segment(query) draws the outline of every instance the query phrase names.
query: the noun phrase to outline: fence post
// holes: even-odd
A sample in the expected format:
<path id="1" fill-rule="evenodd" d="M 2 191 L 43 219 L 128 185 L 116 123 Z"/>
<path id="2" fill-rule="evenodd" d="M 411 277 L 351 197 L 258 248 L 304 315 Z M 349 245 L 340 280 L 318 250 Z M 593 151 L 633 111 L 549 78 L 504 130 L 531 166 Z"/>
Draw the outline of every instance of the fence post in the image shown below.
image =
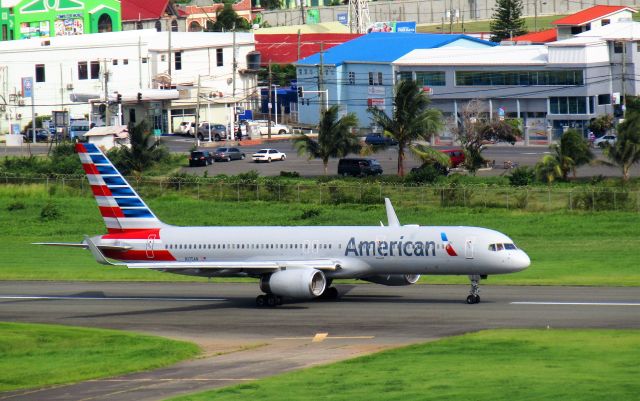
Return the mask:
<path id="1" fill-rule="evenodd" d="M 616 195 L 617 191 L 615 191 L 613 192 L 614 210 L 617 210 L 617 199 Z"/>
<path id="2" fill-rule="evenodd" d="M 573 191 L 569 190 L 569 210 L 572 210 L 572 192 Z"/>
<path id="3" fill-rule="evenodd" d="M 506 206 L 508 210 L 509 208 L 509 194 L 507 191 L 506 196 Z"/>
<path id="4" fill-rule="evenodd" d="M 297 186 L 297 202 L 300 203 L 300 183 L 298 183 Z"/>
<path id="5" fill-rule="evenodd" d="M 199 182 L 196 182 L 197 192 L 197 199 L 200 200 L 200 187 Z"/>
<path id="6" fill-rule="evenodd" d="M 548 205 L 550 211 L 551 209 L 551 191 L 549 186 L 548 191 Z"/>
<path id="7" fill-rule="evenodd" d="M 236 184 L 237 188 L 237 200 L 239 203 L 240 199 L 240 184 L 239 182 Z"/>
<path id="8" fill-rule="evenodd" d="M 259 185 L 260 185 L 257 181 L 256 184 L 256 200 L 260 201 L 259 194 Z"/>
<path id="9" fill-rule="evenodd" d="M 380 183 L 379 190 L 379 201 L 382 202 L 382 185 L 384 184 Z"/>
<path id="10" fill-rule="evenodd" d="M 592 189 L 592 212 L 595 211 L 595 189 Z"/>
<path id="11" fill-rule="evenodd" d="M 281 185 L 282 184 L 278 183 L 278 201 L 281 201 Z"/>
<path id="12" fill-rule="evenodd" d="M 322 185 L 317 186 L 319 187 L 319 203 L 322 204 Z"/>

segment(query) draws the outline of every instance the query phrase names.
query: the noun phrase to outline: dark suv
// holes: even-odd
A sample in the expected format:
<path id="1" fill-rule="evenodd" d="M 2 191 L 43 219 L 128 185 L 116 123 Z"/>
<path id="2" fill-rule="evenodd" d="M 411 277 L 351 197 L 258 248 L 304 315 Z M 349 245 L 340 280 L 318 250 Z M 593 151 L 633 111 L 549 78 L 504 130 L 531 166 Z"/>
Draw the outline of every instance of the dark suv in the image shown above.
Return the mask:
<path id="1" fill-rule="evenodd" d="M 369 145 L 376 146 L 394 146 L 399 143 L 394 139 L 383 135 L 379 133 L 372 133 L 367 135 L 365 139 L 365 143 Z"/>
<path id="2" fill-rule="evenodd" d="M 213 157 L 211 153 L 207 151 L 192 151 L 189 158 L 189 165 L 190 167 L 211 165 L 213 162 Z"/>
<path id="3" fill-rule="evenodd" d="M 215 161 L 222 161 L 241 160 L 245 159 L 245 154 L 241 152 L 238 148 L 232 147 L 220 147 L 215 150 L 214 157 Z"/>
<path id="4" fill-rule="evenodd" d="M 362 158 L 355 158 L 351 159 L 340 159 L 338 166 L 338 174 L 344 176 L 357 176 L 359 177 L 377 175 L 381 175 L 383 172 L 382 168 L 378 161 L 374 159 Z"/>

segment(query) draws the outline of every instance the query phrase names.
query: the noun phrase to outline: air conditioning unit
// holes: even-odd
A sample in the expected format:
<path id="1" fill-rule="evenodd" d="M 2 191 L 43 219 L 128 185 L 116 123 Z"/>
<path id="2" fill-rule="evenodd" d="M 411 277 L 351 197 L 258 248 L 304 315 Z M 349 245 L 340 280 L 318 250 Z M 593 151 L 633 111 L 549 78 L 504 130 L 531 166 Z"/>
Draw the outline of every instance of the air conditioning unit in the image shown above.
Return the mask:
<path id="1" fill-rule="evenodd" d="M 17 103 L 18 103 L 19 106 L 24 106 L 25 104 L 24 100 L 23 99 L 19 99 Z"/>
<path id="2" fill-rule="evenodd" d="M 66 85 L 66 89 L 69 90 L 73 90 L 74 88 L 73 84 L 70 83 Z"/>

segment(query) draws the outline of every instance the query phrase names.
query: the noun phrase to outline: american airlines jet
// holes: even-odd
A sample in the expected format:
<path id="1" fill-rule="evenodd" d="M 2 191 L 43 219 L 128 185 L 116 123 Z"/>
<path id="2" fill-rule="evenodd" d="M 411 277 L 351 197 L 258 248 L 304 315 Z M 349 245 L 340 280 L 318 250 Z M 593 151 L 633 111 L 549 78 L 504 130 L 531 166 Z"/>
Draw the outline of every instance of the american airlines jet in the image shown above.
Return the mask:
<path id="1" fill-rule="evenodd" d="M 472 287 L 465 302 L 472 304 L 480 302 L 479 281 L 489 275 L 518 272 L 530 266 L 530 258 L 507 235 L 485 228 L 469 227 L 401 225 L 389 199 L 385 199 L 388 224 L 379 226 L 227 227 L 177 227 L 161 222 L 114 166 L 95 145 L 78 143 L 76 148 L 107 228 L 107 234 L 84 238 L 83 243 L 41 243 L 45 245 L 77 246 L 89 249 L 97 262 L 107 265 L 122 265 L 129 268 L 148 269 L 179 274 L 209 277 L 253 277 L 260 280 L 260 289 L 266 294 L 256 296 L 257 306 L 277 306 L 284 299 L 338 298 L 338 290 L 332 286 L 333 279 L 358 279 L 389 286 L 401 286 L 415 284 L 421 275 L 468 275 Z"/>

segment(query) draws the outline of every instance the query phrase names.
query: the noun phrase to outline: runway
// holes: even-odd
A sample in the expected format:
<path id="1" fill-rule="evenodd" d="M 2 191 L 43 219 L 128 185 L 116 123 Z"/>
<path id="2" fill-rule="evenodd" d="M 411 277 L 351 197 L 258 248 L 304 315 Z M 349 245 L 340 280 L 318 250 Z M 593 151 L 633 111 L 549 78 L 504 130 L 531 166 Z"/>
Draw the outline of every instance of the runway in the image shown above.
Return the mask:
<path id="1" fill-rule="evenodd" d="M 340 301 L 316 301 L 287 303 L 279 308 L 255 308 L 254 299 L 258 292 L 257 284 L 159 283 L 7 282 L 0 282 L 0 321 L 49 323 L 128 330 L 197 342 L 205 351 L 206 357 L 160 370 L 48 389 L 0 393 L 0 400 L 160 400 L 179 394 L 234 384 L 308 366 L 336 361 L 379 350 L 483 329 L 500 328 L 640 328 L 640 288 L 586 287 L 517 287 L 481 285 L 482 303 L 475 305 L 465 304 L 468 286 L 422 285 L 406 287 L 387 287 L 372 285 L 337 285 L 343 296 Z"/>

